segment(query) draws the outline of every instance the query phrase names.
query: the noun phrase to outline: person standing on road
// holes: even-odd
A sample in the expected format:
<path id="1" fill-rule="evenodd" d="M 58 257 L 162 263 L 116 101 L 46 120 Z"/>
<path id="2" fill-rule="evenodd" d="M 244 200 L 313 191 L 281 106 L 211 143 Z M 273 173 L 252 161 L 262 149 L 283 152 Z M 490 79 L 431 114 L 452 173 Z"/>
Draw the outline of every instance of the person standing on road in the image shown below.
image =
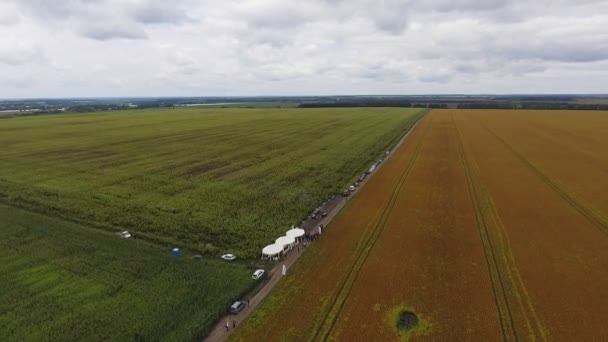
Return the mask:
<path id="1" fill-rule="evenodd" d="M 228 333 L 230 325 L 230 324 L 228 320 L 226 322 L 225 328 L 226 326 L 226 330 Z"/>
<path id="2" fill-rule="evenodd" d="M 233 329 L 236 328 L 236 322 L 237 321 L 233 320 Z"/>

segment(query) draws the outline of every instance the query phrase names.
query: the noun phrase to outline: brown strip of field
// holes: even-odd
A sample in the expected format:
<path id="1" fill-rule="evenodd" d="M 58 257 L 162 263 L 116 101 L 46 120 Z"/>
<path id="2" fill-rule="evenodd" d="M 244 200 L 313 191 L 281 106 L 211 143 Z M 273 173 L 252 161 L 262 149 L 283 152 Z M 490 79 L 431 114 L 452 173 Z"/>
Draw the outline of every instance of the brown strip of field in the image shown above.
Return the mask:
<path id="1" fill-rule="evenodd" d="M 606 148 L 608 144 L 608 112 L 544 111 L 523 112 L 517 111 L 476 111 L 470 114 L 498 139 L 530 168 L 559 193 L 593 223 L 598 229 L 603 230 L 608 234 L 608 201 L 606 197 L 607 186 L 602 186 L 601 180 L 608 179 L 608 161 Z"/>
<path id="2" fill-rule="evenodd" d="M 597 228 L 597 222 L 554 185 L 552 178 L 547 179 L 548 172 L 533 164 L 529 156 L 512 146 L 528 145 L 527 150 L 545 149 L 547 159 L 551 159 L 552 147 L 540 143 L 532 133 L 524 130 L 517 131 L 520 126 L 525 126 L 525 118 L 520 118 L 520 125 L 501 126 L 502 133 L 510 137 L 507 141 L 488 127 L 499 127 L 494 120 L 501 122 L 500 112 L 467 111 L 463 112 L 453 112 L 465 143 L 467 153 L 474 161 L 474 172 L 485 208 L 484 213 L 491 223 L 494 240 L 499 247 L 503 266 L 516 295 L 511 305 L 520 309 L 520 315 L 524 317 L 529 331 L 537 338 L 572 340 L 593 340 L 608 333 L 603 322 L 606 316 L 606 299 L 608 295 L 608 277 L 605 272 L 608 267 L 608 240 L 605 233 Z M 578 178 L 571 178 L 568 187 L 576 187 L 589 181 L 585 172 L 579 171 Z M 573 172 L 577 172 L 566 157 L 554 157 Z M 606 188 L 605 178 L 593 179 L 601 187 Z M 567 121 L 556 113 L 558 122 L 563 119 L 564 129 L 568 128 Z M 555 160 L 553 170 L 559 170 L 559 166 Z M 541 160 L 541 154 L 535 156 Z"/>
<path id="3" fill-rule="evenodd" d="M 430 329 L 427 333 L 443 339 L 486 340 L 506 339 L 515 335 L 513 325 L 498 272 L 493 265 L 490 248 L 481 244 L 473 204 L 469 196 L 467 178 L 459 153 L 458 137 L 450 116 L 440 112 L 433 112 L 428 135 L 422 144 L 420 155 L 386 224 L 386 228 L 363 268 L 347 300 L 331 335 L 332 339 L 343 340 L 393 340 L 399 338 L 399 333 L 389 317 L 391 311 L 398 306 L 410 307 L 422 318 L 430 322 Z"/>
<path id="4" fill-rule="evenodd" d="M 600 177 L 608 160 L 608 154 L 599 153 L 608 147 L 608 138 L 582 135 L 577 148 L 577 136 L 605 118 L 590 120 L 586 123 L 572 122 L 573 116 L 542 117 L 533 112 L 438 110 L 431 113 L 370 182 L 352 201 L 271 295 L 237 332 L 236 340 L 389 340 L 427 338 L 434 340 L 598 340 L 608 335 L 606 303 L 608 296 L 608 236 L 604 229 L 606 191 L 593 192 L 593 181 L 599 189 L 608 190 L 606 177 Z M 403 308 L 418 314 L 419 327 L 411 331 L 397 330 L 394 313 Z M 566 132 L 566 143 L 554 138 L 555 130 Z M 582 168 L 567 164 L 570 158 L 581 161 Z M 562 147 L 558 152 L 552 152 L 552 144 Z M 539 128 L 536 136 L 530 126 Z"/>

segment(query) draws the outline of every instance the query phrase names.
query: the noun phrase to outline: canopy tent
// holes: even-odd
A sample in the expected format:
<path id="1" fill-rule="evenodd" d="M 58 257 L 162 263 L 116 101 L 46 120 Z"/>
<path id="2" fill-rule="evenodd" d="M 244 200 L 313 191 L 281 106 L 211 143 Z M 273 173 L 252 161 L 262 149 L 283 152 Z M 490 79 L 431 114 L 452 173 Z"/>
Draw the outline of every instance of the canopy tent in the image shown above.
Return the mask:
<path id="1" fill-rule="evenodd" d="M 283 246 L 283 250 L 290 250 L 291 248 L 295 243 L 295 238 L 290 236 L 282 236 L 275 241 L 275 244 L 282 246 Z"/>
<path id="2" fill-rule="evenodd" d="M 300 228 L 293 228 L 286 232 L 286 236 L 291 237 L 292 237 L 296 240 L 301 239 L 305 234 L 305 230 Z"/>
<path id="3" fill-rule="evenodd" d="M 262 258 L 266 258 L 270 259 L 276 257 L 278 257 L 283 250 L 283 245 L 275 244 L 270 244 L 263 248 L 262 253 Z"/>

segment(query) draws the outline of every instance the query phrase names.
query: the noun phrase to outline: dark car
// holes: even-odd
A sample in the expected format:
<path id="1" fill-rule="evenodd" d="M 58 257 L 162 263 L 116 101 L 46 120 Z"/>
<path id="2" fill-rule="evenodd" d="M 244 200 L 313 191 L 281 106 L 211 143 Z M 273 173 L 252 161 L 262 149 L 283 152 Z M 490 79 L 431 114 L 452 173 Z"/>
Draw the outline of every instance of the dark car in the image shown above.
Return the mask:
<path id="1" fill-rule="evenodd" d="M 360 176 L 359 181 L 359 182 L 363 182 L 365 179 L 367 175 L 368 174 L 364 174 Z"/>
<path id="2" fill-rule="evenodd" d="M 345 190 L 342 192 L 342 196 L 344 197 L 348 197 L 350 193 L 349 190 Z"/>
<path id="3" fill-rule="evenodd" d="M 320 208 L 316 208 L 312 213 L 310 216 L 313 219 L 321 218 L 326 216 L 328 214 Z"/>
<path id="4" fill-rule="evenodd" d="M 229 312 L 234 315 L 238 315 L 242 310 L 244 310 L 247 305 L 247 303 L 242 301 L 237 301 L 230 307 Z"/>

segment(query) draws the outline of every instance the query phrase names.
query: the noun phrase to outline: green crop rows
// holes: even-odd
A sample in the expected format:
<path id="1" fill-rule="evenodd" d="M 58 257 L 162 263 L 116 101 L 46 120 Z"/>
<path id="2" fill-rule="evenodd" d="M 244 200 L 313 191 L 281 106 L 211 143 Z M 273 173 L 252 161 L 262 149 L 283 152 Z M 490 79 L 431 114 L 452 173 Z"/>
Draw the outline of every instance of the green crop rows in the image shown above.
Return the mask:
<path id="1" fill-rule="evenodd" d="M 272 241 L 306 216 L 308 212 L 351 182 L 400 137 L 416 118 L 418 110 L 354 108 L 342 109 L 253 109 L 192 108 L 150 110 L 6 119 L 0 121 L 0 201 L 112 231 L 127 229 L 138 237 L 164 245 L 187 248 L 208 254 L 228 252 L 255 258 L 263 245 Z"/>
<path id="2" fill-rule="evenodd" d="M 83 341 L 92 340 L 101 341 L 158 340 L 183 341 L 202 336 L 226 310 L 231 302 L 253 286 L 251 271 L 241 264 L 229 264 L 216 260 L 194 261 L 185 256 L 178 258 L 171 256 L 169 249 L 164 250 L 141 241 L 120 239 L 115 234 L 94 230 L 64 221 L 6 206 L 0 204 L 0 341 Z"/>

